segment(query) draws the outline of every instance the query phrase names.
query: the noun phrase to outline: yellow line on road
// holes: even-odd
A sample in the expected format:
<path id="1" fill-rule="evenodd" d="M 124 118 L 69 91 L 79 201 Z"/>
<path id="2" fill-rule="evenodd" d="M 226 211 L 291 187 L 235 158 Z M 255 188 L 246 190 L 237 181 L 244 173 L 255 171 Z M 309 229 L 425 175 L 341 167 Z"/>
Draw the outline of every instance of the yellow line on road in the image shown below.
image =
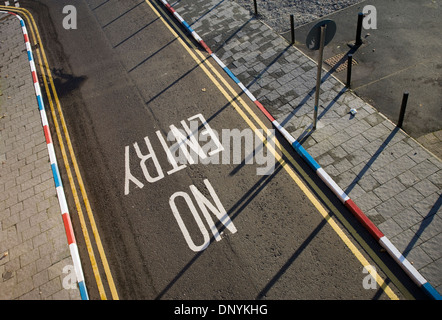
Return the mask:
<path id="1" fill-rule="evenodd" d="M 113 279 L 98 231 L 79 169 L 62 111 L 60 102 L 58 97 L 42 42 L 34 19 L 31 13 L 27 9 L 5 6 L 0 6 L 0 8 L 23 15 L 26 20 L 31 33 L 33 42 L 40 44 L 39 48 L 35 50 L 41 63 L 39 65 L 51 111 L 64 163 L 75 202 L 87 249 L 94 275 L 96 280 L 100 298 L 104 300 L 107 298 L 98 268 L 97 262 L 93 250 L 92 245 L 85 220 L 72 174 L 58 122 L 57 117 L 45 73 L 49 79 L 51 89 L 57 108 L 71 159 L 80 189 L 97 246 L 112 296 L 114 300 L 119 299 Z"/>
<path id="2" fill-rule="evenodd" d="M 149 0 L 145 0 L 146 2 L 193 59 L 201 68 L 234 108 L 252 129 L 259 135 L 261 140 L 267 144 L 269 150 L 303 192 L 331 227 L 347 246 L 353 254 L 373 277 L 379 285 L 391 299 L 398 300 L 399 298 L 378 274 L 374 268 L 369 268 L 370 264 L 320 203 L 287 163 L 284 160 L 270 145 L 265 142 L 265 138 L 260 133 L 250 119 L 238 105 L 235 100 L 238 100 L 247 112 L 259 125 L 262 129 L 269 130 L 245 102 L 219 73 L 216 69 L 199 50 L 195 50 L 202 60 L 199 59 L 187 44 L 193 46 L 186 36 L 181 33 L 181 38 L 169 24 L 176 25 L 165 13 L 164 15 L 170 21 L 168 23 Z M 298 171 L 303 171 L 289 153 L 277 140 L 273 135 L 275 144 L 293 165 L 297 167 Z M 212 73 L 216 76 L 231 93 L 233 97 L 228 94 Z M 395 281 L 404 290 L 407 294 L 407 290 L 401 285 L 399 281 Z M 360 243 L 366 243 L 359 236 Z M 353 229 L 347 221 L 347 226 Z M 345 222 L 346 221 L 340 213 L 339 214 Z M 395 278 L 390 271 L 391 278 Z M 209 72 L 205 65 L 212 71 Z M 339 212 L 335 207 L 334 211 Z M 412 297 L 408 292 L 407 296 Z M 160 9 L 164 14 L 164 10 Z M 353 230 L 356 235 L 358 233 Z M 378 258 L 378 262 L 382 263 Z"/>

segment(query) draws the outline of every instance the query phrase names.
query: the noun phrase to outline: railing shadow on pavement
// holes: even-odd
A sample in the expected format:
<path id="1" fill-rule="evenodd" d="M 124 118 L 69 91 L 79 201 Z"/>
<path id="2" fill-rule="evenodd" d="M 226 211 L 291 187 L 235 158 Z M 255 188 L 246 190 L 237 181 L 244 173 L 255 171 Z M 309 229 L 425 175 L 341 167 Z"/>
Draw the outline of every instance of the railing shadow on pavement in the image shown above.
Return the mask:
<path id="1" fill-rule="evenodd" d="M 285 53 L 289 50 L 291 46 L 287 46 L 273 59 L 267 64 L 265 68 L 258 73 L 250 83 L 245 86 L 249 89 L 258 81 L 262 78 L 262 77 L 271 67 L 273 65 L 280 59 L 282 58 Z"/>
<path id="2" fill-rule="evenodd" d="M 327 223 L 327 219 L 322 219 L 321 221 L 304 241 L 296 250 L 290 258 L 286 262 L 276 274 L 258 294 L 255 299 L 259 300 L 265 298 L 266 295 L 270 290 L 278 281 L 280 279 L 293 263 L 307 247 L 311 242 L 319 233 L 322 229 Z"/>
<path id="3" fill-rule="evenodd" d="M 133 37 L 137 34 L 145 29 L 155 22 L 159 20 L 159 18 L 156 18 L 150 22 L 135 32 L 133 33 L 129 36 L 124 39 L 117 44 L 113 46 L 113 48 L 117 48 L 118 47 Z"/>
<path id="4" fill-rule="evenodd" d="M 156 94 L 147 101 L 145 101 L 145 104 L 148 105 L 164 93 L 175 85 L 182 80 L 192 72 L 198 69 L 199 67 L 199 65 L 195 65 L 187 71 L 185 72 L 179 77 L 170 84 L 163 89 L 158 93 Z M 134 70 L 135 68 L 134 66 L 129 72 Z M 149 58 L 146 59 L 146 60 L 147 61 Z M 143 63 L 145 62 L 144 60 Z"/>
<path id="5" fill-rule="evenodd" d="M 404 250 L 402 255 L 407 256 L 416 243 L 419 239 L 426 228 L 430 225 L 437 213 L 441 207 L 442 203 L 442 194 L 441 194 L 428 213 L 423 219 L 418 229 L 415 233 L 413 237 L 410 241 L 406 248 Z"/>
<path id="6" fill-rule="evenodd" d="M 145 3 L 145 1 L 143 0 L 131 8 L 127 10 L 106 24 L 101 27 L 104 28 L 105 28 L 119 19 L 136 8 L 141 5 Z"/>
<path id="7" fill-rule="evenodd" d="M 384 141 L 374 153 L 370 159 L 364 166 L 359 173 L 356 174 L 356 176 L 346 189 L 345 192 L 348 196 L 350 194 L 351 190 L 355 187 L 358 182 L 369 169 L 373 164 L 382 152 L 388 145 L 400 129 L 396 126 Z"/>
<path id="8" fill-rule="evenodd" d="M 150 55 L 146 58 L 144 59 L 136 65 L 130 69 L 129 68 L 128 73 L 132 72 L 157 54 L 159 53 L 170 45 L 177 40 L 175 39 L 173 39 L 162 47 Z"/>
<path id="9" fill-rule="evenodd" d="M 216 53 L 220 50 L 220 49 L 232 39 L 243 29 L 253 20 L 256 18 L 252 17 L 245 22 L 238 28 L 228 36 L 225 40 L 221 41 L 220 40 L 221 44 L 212 51 Z"/>
<path id="10" fill-rule="evenodd" d="M 105 1 L 94 8 L 90 10 L 95 11 L 96 10 L 110 1 L 111 0 L 107 0 Z"/>

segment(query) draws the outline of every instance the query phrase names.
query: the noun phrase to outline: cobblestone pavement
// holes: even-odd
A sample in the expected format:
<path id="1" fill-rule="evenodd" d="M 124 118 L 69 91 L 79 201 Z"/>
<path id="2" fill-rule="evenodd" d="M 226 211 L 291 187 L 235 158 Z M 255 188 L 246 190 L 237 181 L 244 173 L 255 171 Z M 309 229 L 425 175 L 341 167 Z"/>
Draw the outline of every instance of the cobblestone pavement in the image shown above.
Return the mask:
<path id="1" fill-rule="evenodd" d="M 69 266 L 73 265 L 62 220 L 42 125 L 22 31 L 19 20 L 9 14 L 0 14 L 0 226 L 0 299 L 30 299 L 34 300 L 47 299 L 80 299 L 79 289 L 63 289 L 63 281 L 70 285 L 69 275 L 74 270 Z"/>
<path id="2" fill-rule="evenodd" d="M 251 13 L 231 0 L 180 0 L 172 5 L 235 75 L 270 112 L 282 126 L 294 136 L 344 191 L 365 213 L 429 282 L 441 293 L 442 289 L 442 208 L 442 161 L 415 140 L 399 129 L 388 119 L 350 91 L 330 73 L 323 72 L 317 129 L 312 131 L 314 100 L 317 67 L 316 63 L 292 46 L 265 24 L 254 18 Z M 356 116 L 348 112 L 353 108 L 357 110 Z"/>

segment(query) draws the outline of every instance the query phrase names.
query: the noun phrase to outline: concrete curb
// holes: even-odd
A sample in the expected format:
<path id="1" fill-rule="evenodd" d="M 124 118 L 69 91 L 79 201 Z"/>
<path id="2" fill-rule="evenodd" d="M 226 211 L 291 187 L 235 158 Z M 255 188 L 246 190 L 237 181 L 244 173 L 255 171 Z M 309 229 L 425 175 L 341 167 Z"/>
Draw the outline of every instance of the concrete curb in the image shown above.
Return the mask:
<path id="1" fill-rule="evenodd" d="M 26 46 L 28 59 L 29 60 L 34 86 L 37 101 L 42 123 L 44 133 L 49 155 L 52 172 L 60 207 L 67 238 L 70 251 L 73 262 L 77 280 L 82 300 L 89 300 L 86 286 L 84 281 L 84 277 L 77 245 L 74 234 L 68 208 L 62 182 L 59 171 L 54 148 L 42 97 L 31 46 L 24 20 L 16 13 L 4 11 L 0 11 L 0 13 L 4 13 L 14 15 L 20 22 L 22 29 Z"/>
<path id="2" fill-rule="evenodd" d="M 186 29 L 192 36 L 206 51 L 242 90 L 258 107 L 292 146 L 295 151 L 299 154 L 326 184 L 329 188 L 378 242 L 390 255 L 419 287 L 431 298 L 435 300 L 442 300 L 442 297 L 432 286 L 413 266 L 399 251 L 390 241 L 374 224 L 350 198 L 333 180 L 320 166 L 295 138 L 286 131 L 265 108 L 225 65 L 212 51 L 195 31 L 190 26 L 173 8 L 166 0 L 160 0 L 166 8 Z"/>

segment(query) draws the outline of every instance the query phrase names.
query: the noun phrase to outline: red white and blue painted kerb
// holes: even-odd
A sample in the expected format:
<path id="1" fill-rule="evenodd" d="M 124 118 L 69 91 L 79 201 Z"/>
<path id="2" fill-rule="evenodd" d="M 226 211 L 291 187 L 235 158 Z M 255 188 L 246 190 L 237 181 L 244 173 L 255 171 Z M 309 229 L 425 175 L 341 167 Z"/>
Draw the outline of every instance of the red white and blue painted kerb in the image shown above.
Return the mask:
<path id="1" fill-rule="evenodd" d="M 89 300 L 87 290 L 84 279 L 79 253 L 72 226 L 63 186 L 58 167 L 54 148 L 46 114 L 37 74 L 33 55 L 26 26 L 23 19 L 17 14 L 12 12 L 0 11 L 0 13 L 7 13 L 15 16 L 19 19 L 22 29 L 26 46 L 28 59 L 29 61 L 39 110 L 46 142 L 49 154 L 50 162 L 60 207 L 69 247 L 74 266 L 76 277 L 82 300 Z"/>
<path id="2" fill-rule="evenodd" d="M 431 298 L 437 300 L 442 300 L 442 296 L 433 287 L 400 252 L 390 241 L 372 222 L 339 186 L 334 181 L 321 167 L 294 137 L 285 130 L 253 95 L 211 50 L 201 38 L 179 14 L 174 9 L 166 0 L 160 0 L 167 9 L 188 31 L 192 36 L 206 51 L 229 76 L 256 105 L 272 123 L 275 128 L 281 133 L 294 149 L 308 164 L 356 218 L 401 267 L 420 288 Z"/>

